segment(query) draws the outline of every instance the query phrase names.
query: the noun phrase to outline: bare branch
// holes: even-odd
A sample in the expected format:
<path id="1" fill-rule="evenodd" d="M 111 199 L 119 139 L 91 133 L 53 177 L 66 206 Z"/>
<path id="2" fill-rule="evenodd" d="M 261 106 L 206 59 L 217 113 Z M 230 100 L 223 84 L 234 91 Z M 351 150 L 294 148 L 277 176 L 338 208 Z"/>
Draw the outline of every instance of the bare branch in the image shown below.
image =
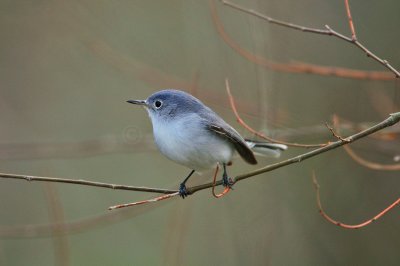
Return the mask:
<path id="1" fill-rule="evenodd" d="M 348 0 L 345 0 L 345 4 L 347 16 L 348 17 L 349 27 L 352 35 L 351 39 L 354 41 L 358 40 L 357 39 L 355 31 L 355 29 L 351 13 L 350 9 L 349 2 Z"/>
<path id="2" fill-rule="evenodd" d="M 168 194 L 178 192 L 175 190 L 163 189 L 155 188 L 132 186 L 113 184 L 99 182 L 89 181 L 78 179 L 78 180 L 62 178 L 49 177 L 45 177 L 26 175 L 10 174 L 4 173 L 0 173 L 0 178 L 4 178 L 17 179 L 29 181 L 51 182 L 62 183 L 66 183 L 73 184 L 90 186 L 106 188 L 117 190 L 127 190 L 131 191 L 150 192 L 155 193 Z"/>
<path id="3" fill-rule="evenodd" d="M 326 76 L 333 76 L 345 78 L 388 81 L 396 79 L 390 71 L 371 71 L 354 69 L 339 67 L 317 65 L 303 62 L 289 62 L 285 63 L 273 61 L 259 55 L 253 53 L 243 48 L 230 37 L 226 32 L 220 20 L 213 0 L 209 0 L 209 4 L 213 22 L 218 33 L 225 43 L 240 55 L 252 62 L 265 68 L 275 71 L 293 73 L 305 73 Z"/>
<path id="4" fill-rule="evenodd" d="M 322 147 L 327 145 L 327 143 L 321 144 L 307 144 L 291 143 L 274 139 L 270 137 L 269 137 L 262 133 L 253 129 L 247 124 L 244 121 L 240 116 L 237 110 L 233 95 L 231 93 L 228 79 L 225 80 L 226 89 L 231 107 L 234 114 L 238 123 L 244 127 L 246 129 L 255 135 L 263 139 L 276 143 L 288 145 L 288 146 L 299 147 L 309 148 Z"/>
<path id="5" fill-rule="evenodd" d="M 368 168 L 373 170 L 390 171 L 399 171 L 400 169 L 400 164 L 382 164 L 374 162 L 369 161 L 363 158 L 356 154 L 356 152 L 348 146 L 344 146 L 344 148 L 348 155 L 355 161 L 361 165 Z"/>
<path id="6" fill-rule="evenodd" d="M 179 192 L 175 192 L 173 193 L 164 195 L 156 197 L 151 199 L 145 200 L 129 203 L 121 204 L 109 207 L 108 209 L 111 210 L 113 210 L 127 207 L 139 205 L 150 203 L 152 203 L 168 199 L 179 195 Z"/>
<path id="7" fill-rule="evenodd" d="M 309 32 L 317 34 L 327 35 L 331 35 L 330 34 L 329 30 L 307 27 L 300 25 L 280 20 L 279 20 L 258 12 L 252 9 L 248 9 L 241 6 L 237 4 L 224 0 L 220 0 L 223 4 L 243 12 L 267 21 L 272 24 L 273 24 L 289 28 L 305 32 Z M 351 38 L 347 40 L 351 42 Z"/>
<path id="8" fill-rule="evenodd" d="M 350 229 L 358 229 L 368 225 L 382 217 L 384 215 L 391 210 L 396 206 L 400 204 L 400 198 L 399 198 L 387 207 L 382 211 L 372 218 L 363 222 L 359 224 L 352 225 L 343 223 L 336 220 L 332 218 L 323 210 L 320 198 L 320 187 L 318 183 L 314 172 L 312 176 L 314 186 L 316 191 L 316 196 L 317 204 L 319 211 L 319 212 L 322 216 L 324 218 L 331 223 L 332 223 L 343 228 Z"/>
<path id="9" fill-rule="evenodd" d="M 326 127 L 330 130 L 332 134 L 336 139 L 346 142 L 349 142 L 347 141 L 349 140 L 345 139 L 336 133 L 332 127 L 326 122 L 325 123 Z"/>
<path id="10" fill-rule="evenodd" d="M 394 73 L 396 78 L 400 78 L 400 72 L 392 66 L 390 64 L 387 60 L 382 59 L 373 53 L 357 40 L 355 33 L 354 25 L 351 17 L 350 8 L 346 0 L 345 0 L 346 6 L 346 10 L 348 15 L 350 28 L 352 33 L 352 37 L 348 37 L 332 29 L 329 25 L 325 25 L 325 29 L 314 28 L 306 27 L 288 22 L 278 20 L 260 13 L 251 9 L 248 9 L 234 3 L 225 0 L 221 0 L 222 3 L 237 10 L 238 10 L 267 21 L 272 24 L 275 24 L 284 27 L 311 33 L 336 37 L 342 40 L 353 44 L 360 49 L 365 52 L 367 56 L 372 58 L 378 62 L 389 70 Z"/>
<path id="11" fill-rule="evenodd" d="M 168 199 L 179 195 L 179 191 L 174 193 L 161 196 L 160 196 L 146 200 L 143 200 L 130 203 L 116 205 L 108 208 L 110 210 L 118 209 L 132 206 L 141 205 L 145 204 L 152 203 Z M 222 193 L 218 194 L 215 193 L 215 188 L 216 178 L 219 170 L 219 166 L 217 164 L 213 179 L 212 195 L 217 198 L 219 198 L 223 196 L 229 192 L 230 190 L 230 186 L 226 187 Z"/>
<path id="12" fill-rule="evenodd" d="M 370 169 L 375 170 L 393 171 L 397 171 L 400 170 L 400 164 L 381 164 L 365 160 L 355 153 L 352 148 L 349 147 L 351 146 L 344 146 L 344 149 L 349 156 L 355 161 L 361 165 Z M 336 115 L 334 115 L 332 121 L 333 119 L 333 124 L 335 128 L 336 128 L 340 127 L 339 122 L 339 117 Z M 331 130 L 333 134 L 337 136 L 332 127 L 330 127 Z"/>

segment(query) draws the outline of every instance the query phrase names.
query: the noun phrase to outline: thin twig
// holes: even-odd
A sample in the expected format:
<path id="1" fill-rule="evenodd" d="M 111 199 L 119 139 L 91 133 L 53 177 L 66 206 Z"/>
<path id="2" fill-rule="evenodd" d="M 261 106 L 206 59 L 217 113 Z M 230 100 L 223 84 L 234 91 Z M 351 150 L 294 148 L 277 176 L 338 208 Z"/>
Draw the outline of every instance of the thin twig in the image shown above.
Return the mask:
<path id="1" fill-rule="evenodd" d="M 387 60 L 382 59 L 373 53 L 357 40 L 356 35 L 354 39 L 352 37 L 348 37 L 332 29 L 329 25 L 325 25 L 325 29 L 306 27 L 288 22 L 279 20 L 273 18 L 260 13 L 251 9 L 245 8 L 237 4 L 225 0 L 221 0 L 222 3 L 239 11 L 247 13 L 251 15 L 267 21 L 270 23 L 300 31 L 313 33 L 322 35 L 333 36 L 345 41 L 353 44 L 360 49 L 365 52 L 367 56 L 372 58 L 378 62 L 389 70 L 394 73 L 396 78 L 400 78 L 400 72 L 392 66 L 390 64 Z M 351 15 L 349 5 L 347 5 L 346 8 L 347 12 Z M 355 26 L 351 21 L 351 25 Z M 355 29 L 354 32 L 355 35 Z"/>
<path id="2" fill-rule="evenodd" d="M 99 187 L 117 190 L 126 190 L 133 191 L 148 192 L 165 194 L 169 194 L 177 192 L 177 190 L 162 189 L 158 188 L 153 188 L 138 186 L 132 186 L 113 184 L 99 182 L 89 181 L 84 180 L 80 179 L 77 180 L 64 178 L 46 177 L 35 176 L 27 175 L 9 174 L 5 173 L 0 173 L 0 178 L 8 178 L 24 180 L 29 181 L 52 182 L 73 184 L 90 186 Z"/>
<path id="3" fill-rule="evenodd" d="M 225 5 L 226 5 L 235 9 L 259 18 L 268 21 L 269 23 L 293 29 L 305 32 L 309 32 L 317 34 L 327 35 L 328 34 L 329 36 L 329 31 L 324 29 L 315 28 L 307 27 L 300 25 L 280 20 L 271 17 L 256 11 L 252 9 L 248 9 L 241 6 L 237 4 L 225 0 L 221 0 L 221 2 Z M 351 42 L 351 39 L 347 40 Z"/>
<path id="4" fill-rule="evenodd" d="M 333 76 L 345 78 L 388 81 L 396 79 L 390 71 L 371 71 L 338 67 L 317 65 L 303 62 L 289 62 L 285 63 L 273 61 L 259 55 L 257 55 L 243 48 L 230 37 L 225 30 L 221 21 L 220 20 L 213 0 L 209 0 L 210 9 L 213 22 L 218 33 L 225 43 L 240 55 L 246 59 L 265 68 L 275 71 L 291 73 L 305 73 L 326 76 Z"/>
<path id="5" fill-rule="evenodd" d="M 233 95 L 232 94 L 230 90 L 230 87 L 228 79 L 225 79 L 226 90 L 229 98 L 230 105 L 238 123 L 241 125 L 250 132 L 259 137 L 266 140 L 276 143 L 288 145 L 288 146 L 299 147 L 309 148 L 322 147 L 327 145 L 327 143 L 323 144 L 307 144 L 291 143 L 274 139 L 265 135 L 265 134 L 255 130 L 246 123 L 244 121 L 240 116 L 237 110 Z"/>
<path id="6" fill-rule="evenodd" d="M 348 0 L 345 0 L 345 4 L 347 16 L 348 18 L 349 26 L 351 33 L 352 37 L 350 38 L 354 41 L 358 40 L 357 39 L 355 31 L 355 29 L 351 13 L 350 9 L 349 2 Z"/>
<path id="7" fill-rule="evenodd" d="M 400 164 L 382 164 L 366 160 L 356 154 L 356 152 L 348 146 L 344 146 L 344 148 L 348 155 L 355 161 L 361 165 L 368 168 L 373 170 L 390 171 L 400 171 Z"/>
<path id="8" fill-rule="evenodd" d="M 355 153 L 352 148 L 349 147 L 351 146 L 343 146 L 344 149 L 349 156 L 355 161 L 361 165 L 370 169 L 375 170 L 393 171 L 397 171 L 400 170 L 400 164 L 381 164 L 365 160 Z M 339 118 L 337 115 L 333 115 L 333 124 L 335 128 L 339 128 L 340 126 Z M 333 129 L 331 130 L 334 135 L 336 134 Z"/>
<path id="9" fill-rule="evenodd" d="M 332 218 L 326 213 L 322 207 L 321 201 L 320 198 L 320 187 L 318 183 L 314 171 L 312 176 L 314 187 L 316 191 L 316 196 L 317 204 L 319 211 L 320 214 L 328 221 L 334 224 L 343 228 L 350 229 L 358 229 L 367 225 L 368 225 L 382 217 L 384 215 L 391 210 L 396 206 L 400 204 L 400 198 L 399 198 L 387 207 L 372 218 L 365 221 L 361 223 L 353 225 L 343 223 Z"/>
<path id="10" fill-rule="evenodd" d="M 345 139 L 339 135 L 334 131 L 333 127 L 331 127 L 326 121 L 325 124 L 328 129 L 329 129 L 333 136 L 339 140 L 346 142 L 349 142 L 347 141 L 349 140 Z"/>
<path id="11" fill-rule="evenodd" d="M 168 199 L 179 195 L 179 192 L 175 192 L 173 193 L 164 195 L 156 197 L 151 199 L 138 201 L 130 203 L 121 204 L 109 207 L 108 209 L 111 210 L 113 210 L 127 207 L 139 205 L 150 203 L 152 203 Z"/>
<path id="12" fill-rule="evenodd" d="M 138 201 L 130 203 L 121 204 L 109 207 L 108 210 L 113 210 L 132 206 L 141 205 L 145 204 L 152 203 L 168 199 L 176 196 L 179 195 L 179 192 L 174 192 L 176 193 L 173 193 L 157 197 L 145 200 Z M 218 173 L 219 167 L 217 164 L 213 179 L 213 182 L 212 193 L 214 197 L 219 198 L 223 196 L 229 192 L 230 191 L 230 187 L 226 187 L 222 193 L 218 194 L 216 194 L 214 188 L 215 190 L 216 177 Z"/>

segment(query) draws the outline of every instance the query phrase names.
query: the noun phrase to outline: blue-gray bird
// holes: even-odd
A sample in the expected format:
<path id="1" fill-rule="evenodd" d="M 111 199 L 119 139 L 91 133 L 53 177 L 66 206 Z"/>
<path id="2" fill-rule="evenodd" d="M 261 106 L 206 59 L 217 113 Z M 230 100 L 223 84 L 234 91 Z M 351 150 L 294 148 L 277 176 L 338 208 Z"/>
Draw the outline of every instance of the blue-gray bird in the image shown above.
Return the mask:
<path id="1" fill-rule="evenodd" d="M 179 190 L 179 194 L 183 198 L 189 195 L 185 184 L 195 171 L 214 168 L 218 164 L 222 164 L 223 168 L 223 172 L 222 181 L 224 186 L 232 186 L 232 181 L 228 176 L 226 170 L 226 165 L 231 162 L 232 157 L 235 151 L 249 164 L 258 164 L 252 149 L 256 152 L 276 157 L 279 156 L 281 151 L 287 149 L 286 145 L 252 141 L 243 139 L 240 134 L 213 111 L 194 96 L 182 91 L 169 89 L 156 92 L 145 100 L 130 100 L 126 102 L 138 105 L 144 106 L 148 113 L 153 126 L 153 132 L 156 144 L 161 153 L 173 161 L 192 169 L 189 174 L 180 185 Z"/>

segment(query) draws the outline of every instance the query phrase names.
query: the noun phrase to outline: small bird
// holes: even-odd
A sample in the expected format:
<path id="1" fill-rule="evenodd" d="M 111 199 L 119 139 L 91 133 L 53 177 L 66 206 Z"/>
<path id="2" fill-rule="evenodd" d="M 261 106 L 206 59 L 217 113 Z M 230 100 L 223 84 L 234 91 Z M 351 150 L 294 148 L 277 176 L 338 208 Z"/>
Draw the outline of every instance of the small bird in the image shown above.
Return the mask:
<path id="1" fill-rule="evenodd" d="M 233 128 L 212 110 L 195 97 L 183 91 L 170 89 L 166 89 L 154 93 L 145 100 L 128 100 L 127 102 L 133 104 L 143 106 L 147 111 L 152 123 L 155 142 L 161 153 L 171 160 L 177 163 L 186 166 L 192 170 L 179 186 L 179 194 L 183 198 L 189 195 L 185 184 L 193 174 L 196 171 L 214 168 L 218 164 L 222 164 L 223 168 L 223 172 L 222 181 L 224 186 L 232 187 L 233 183 L 227 174 L 226 167 L 230 162 L 235 151 L 249 164 L 258 164 L 252 149 L 261 153 L 276 157 L 280 155 L 280 152 L 287 149 L 286 145 L 271 143 L 246 140 Z"/>

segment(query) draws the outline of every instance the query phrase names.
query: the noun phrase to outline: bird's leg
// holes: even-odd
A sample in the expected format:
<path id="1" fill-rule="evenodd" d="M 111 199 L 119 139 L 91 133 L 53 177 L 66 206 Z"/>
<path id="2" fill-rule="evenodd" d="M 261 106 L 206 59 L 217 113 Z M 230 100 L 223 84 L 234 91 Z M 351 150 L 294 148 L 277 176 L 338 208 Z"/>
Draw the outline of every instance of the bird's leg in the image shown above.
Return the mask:
<path id="1" fill-rule="evenodd" d="M 233 188 L 232 187 L 234 183 L 233 180 L 229 177 L 228 177 L 226 169 L 226 163 L 223 163 L 223 170 L 224 170 L 222 178 L 222 185 L 225 187 Z"/>
<path id="2" fill-rule="evenodd" d="M 179 188 L 179 194 L 183 199 L 188 196 L 187 189 L 186 190 L 186 185 L 185 185 L 188 180 L 192 175 L 195 171 L 196 170 L 192 170 L 189 174 L 180 185 Z"/>

